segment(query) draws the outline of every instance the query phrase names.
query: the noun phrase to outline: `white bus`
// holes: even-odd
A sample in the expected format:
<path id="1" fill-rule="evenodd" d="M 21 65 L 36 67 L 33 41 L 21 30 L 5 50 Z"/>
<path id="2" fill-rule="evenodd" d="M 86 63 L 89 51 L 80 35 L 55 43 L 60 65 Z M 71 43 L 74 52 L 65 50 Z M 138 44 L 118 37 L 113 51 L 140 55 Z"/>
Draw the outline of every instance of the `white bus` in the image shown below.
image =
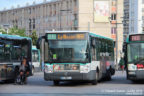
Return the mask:
<path id="1" fill-rule="evenodd" d="M 30 65 L 30 68 L 32 68 L 32 42 L 31 38 L 25 37 L 16 36 L 12 35 L 8 35 L 0 34 L 0 80 L 5 81 L 14 81 L 15 77 L 15 70 L 19 70 L 18 69 L 21 64 L 21 60 L 22 62 L 23 57 L 26 57 Z"/>
<path id="2" fill-rule="evenodd" d="M 58 85 L 60 81 L 81 81 L 79 80 L 90 81 L 93 85 L 97 84 L 97 81 L 103 78 L 110 80 L 112 75 L 114 75 L 115 71 L 114 64 L 114 42 L 112 39 L 94 34 L 86 31 L 52 31 L 46 33 L 45 36 L 40 37 L 37 42 L 37 48 L 40 48 L 41 42 L 43 38 L 44 40 L 44 45 L 42 45 L 44 48 L 44 60 L 45 66 L 44 75 L 44 79 L 48 81 L 54 81 L 54 85 Z"/>
<path id="3" fill-rule="evenodd" d="M 32 66 L 33 64 L 32 70 L 32 74 L 34 74 L 34 72 L 38 72 L 41 71 L 41 67 L 40 58 L 40 50 L 35 47 L 37 46 L 32 46 Z"/>

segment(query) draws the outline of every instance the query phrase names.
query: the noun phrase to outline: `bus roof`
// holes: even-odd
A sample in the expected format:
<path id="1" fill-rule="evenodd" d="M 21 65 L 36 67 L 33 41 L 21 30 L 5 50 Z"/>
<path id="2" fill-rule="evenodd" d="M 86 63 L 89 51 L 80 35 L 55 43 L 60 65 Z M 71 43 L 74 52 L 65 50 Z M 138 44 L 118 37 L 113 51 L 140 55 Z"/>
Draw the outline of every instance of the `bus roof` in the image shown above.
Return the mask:
<path id="1" fill-rule="evenodd" d="M 46 31 L 46 33 L 89 33 L 89 31 Z"/>
<path id="2" fill-rule="evenodd" d="M 25 40 L 23 39 L 31 40 L 31 38 L 27 37 L 23 37 L 15 35 L 10 35 L 4 34 L 0 34 L 0 38 L 4 39 L 17 40 Z"/>
<path id="3" fill-rule="evenodd" d="M 46 33 L 89 33 L 90 35 L 91 36 L 105 39 L 112 40 L 113 42 L 113 39 L 99 35 L 98 35 L 94 33 L 92 33 L 88 31 L 46 31 Z"/>
<path id="4" fill-rule="evenodd" d="M 99 35 L 92 33 L 90 33 L 90 35 L 96 37 L 109 40 L 113 41 L 113 39 L 106 37 Z"/>

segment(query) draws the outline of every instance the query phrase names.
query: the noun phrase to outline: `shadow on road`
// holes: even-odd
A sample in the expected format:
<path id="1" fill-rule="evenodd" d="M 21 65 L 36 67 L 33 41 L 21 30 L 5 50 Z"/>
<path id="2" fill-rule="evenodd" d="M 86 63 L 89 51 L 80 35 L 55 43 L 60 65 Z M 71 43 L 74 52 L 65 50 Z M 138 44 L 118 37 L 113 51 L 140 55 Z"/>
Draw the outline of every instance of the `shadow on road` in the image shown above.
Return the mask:
<path id="1" fill-rule="evenodd" d="M 140 85 L 143 84 L 144 84 L 144 81 L 143 80 L 139 80 L 137 81 L 130 81 L 134 84 L 135 84 L 139 85 L 140 83 Z"/>
<path id="2" fill-rule="evenodd" d="M 69 87 L 82 86 L 90 85 L 93 86 L 90 82 L 86 81 L 66 81 L 64 82 L 59 82 L 61 83 L 57 86 L 62 87 Z M 50 86 L 53 87 L 55 87 L 55 85 Z"/>
<path id="3" fill-rule="evenodd" d="M 112 79 L 113 80 L 107 81 L 104 79 L 97 83 L 99 84 L 97 85 L 102 84 L 109 85 L 113 84 L 111 85 L 124 84 L 134 84 L 138 85 L 140 84 L 144 84 L 144 81 L 140 81 L 134 82 L 131 81 L 126 79 L 126 74 L 125 72 L 117 71 L 115 75 L 113 77 L 112 75 Z M 28 82 L 26 86 L 46 86 L 55 87 L 52 81 L 45 81 L 43 78 L 43 73 L 38 73 L 33 76 L 28 78 Z M 70 82 L 60 82 L 59 87 L 68 87 L 83 86 L 87 86 L 85 85 L 90 86 L 95 86 L 90 83 L 92 82 L 84 81 L 86 82 L 82 81 L 77 81 L 73 82 L 69 81 Z M 5 85 L 14 84 L 12 83 L 4 82 L 0 81 L 0 85 Z"/>

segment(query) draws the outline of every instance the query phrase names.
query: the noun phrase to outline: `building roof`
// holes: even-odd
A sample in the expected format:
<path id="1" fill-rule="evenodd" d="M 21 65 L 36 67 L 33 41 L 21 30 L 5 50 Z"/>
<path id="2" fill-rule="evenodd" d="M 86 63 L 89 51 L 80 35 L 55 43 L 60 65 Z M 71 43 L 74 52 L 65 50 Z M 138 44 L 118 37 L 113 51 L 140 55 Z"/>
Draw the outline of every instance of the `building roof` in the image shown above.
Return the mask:
<path id="1" fill-rule="evenodd" d="M 28 5 L 20 7 L 8 9 L 2 10 L 0 10 L 0 12 L 4 12 L 14 10 L 27 8 L 37 6 L 46 4 L 56 2 L 61 0 L 52 0 L 50 1 L 45 1 L 41 3 Z"/>

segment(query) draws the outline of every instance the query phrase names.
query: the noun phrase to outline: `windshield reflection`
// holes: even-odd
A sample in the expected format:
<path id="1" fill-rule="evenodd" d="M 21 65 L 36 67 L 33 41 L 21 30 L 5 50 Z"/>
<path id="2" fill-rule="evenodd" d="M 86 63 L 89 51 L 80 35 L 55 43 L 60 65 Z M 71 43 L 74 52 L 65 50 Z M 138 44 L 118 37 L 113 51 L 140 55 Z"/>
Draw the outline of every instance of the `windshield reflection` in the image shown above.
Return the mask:
<path id="1" fill-rule="evenodd" d="M 142 43 L 131 43 L 133 44 L 129 44 L 128 47 L 128 62 L 131 63 L 138 63 L 144 61 L 144 44 Z"/>
<path id="2" fill-rule="evenodd" d="M 73 40 L 63 41 L 53 40 L 49 40 L 49 46 L 48 50 L 49 48 L 48 57 L 48 62 L 56 63 L 67 62 L 88 62 L 87 49 L 87 41 L 85 40 Z"/>

